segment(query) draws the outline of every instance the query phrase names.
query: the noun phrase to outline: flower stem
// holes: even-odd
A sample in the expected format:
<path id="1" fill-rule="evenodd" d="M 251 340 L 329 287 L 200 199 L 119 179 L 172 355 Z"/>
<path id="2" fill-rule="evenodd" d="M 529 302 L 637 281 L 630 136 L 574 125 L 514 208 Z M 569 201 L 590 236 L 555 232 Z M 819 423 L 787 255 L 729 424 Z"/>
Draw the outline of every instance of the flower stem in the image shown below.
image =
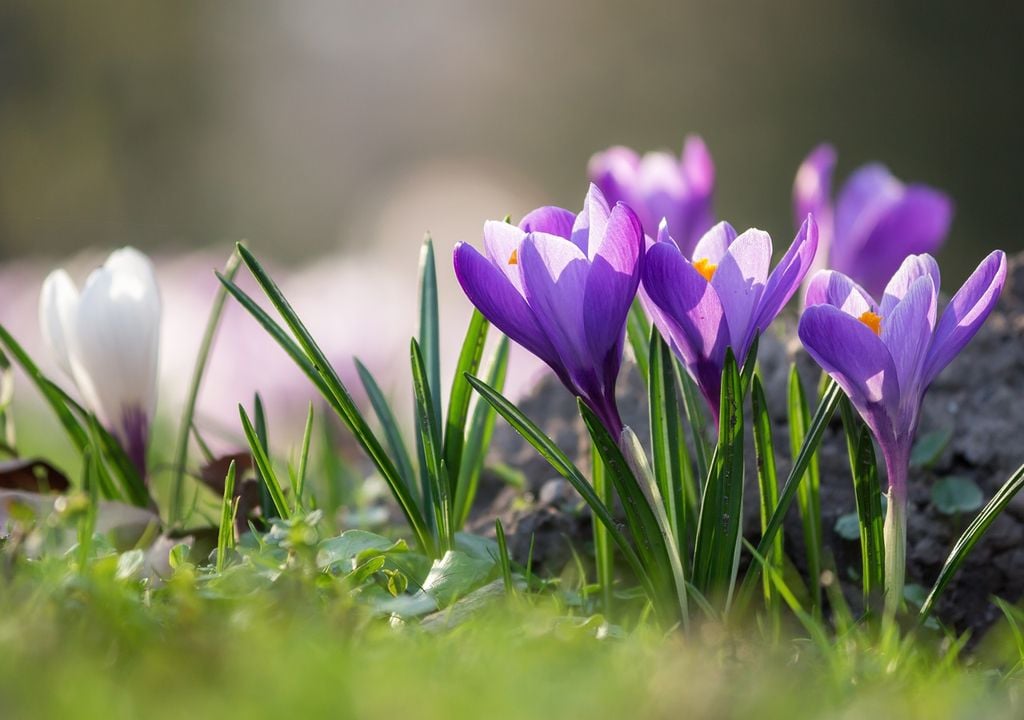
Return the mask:
<path id="1" fill-rule="evenodd" d="M 901 604 L 905 580 L 906 552 L 907 539 L 906 528 L 907 497 L 906 492 L 906 468 L 897 469 L 899 475 L 895 477 L 890 467 L 890 481 L 887 496 L 887 511 L 884 525 L 885 573 L 885 618 L 887 622 L 893 619 Z"/>

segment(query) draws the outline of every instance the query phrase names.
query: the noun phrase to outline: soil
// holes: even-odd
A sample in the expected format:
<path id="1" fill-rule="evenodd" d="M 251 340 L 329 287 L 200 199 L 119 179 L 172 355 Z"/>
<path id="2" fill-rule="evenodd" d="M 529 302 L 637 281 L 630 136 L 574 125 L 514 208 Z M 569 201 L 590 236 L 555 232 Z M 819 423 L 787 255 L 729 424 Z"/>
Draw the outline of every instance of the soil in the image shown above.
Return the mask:
<path id="1" fill-rule="evenodd" d="M 932 502 L 932 485 L 942 477 L 967 477 L 979 486 L 987 500 L 1024 461 L 1024 268 L 1023 253 L 1011 260 L 1006 288 L 998 306 L 975 338 L 931 386 L 925 399 L 918 437 L 933 431 L 951 431 L 950 440 L 930 467 L 912 469 L 908 521 L 907 582 L 930 588 L 952 546 L 975 513 L 952 516 L 940 512 Z M 504 485 L 494 475 L 484 474 L 478 512 L 471 523 L 478 532 L 493 531 L 494 517 L 501 517 L 514 560 L 525 562 L 533 544 L 533 568 L 556 575 L 573 560 L 573 549 L 589 555 L 592 546 L 590 517 L 580 498 L 525 441 L 500 420 L 493 438 L 491 462 L 519 471 L 524 481 L 522 489 Z M 990 599 L 996 596 L 1015 603 L 1024 596 L 1024 492 L 1016 497 L 976 546 L 940 600 L 935 612 L 944 623 L 960 630 L 980 631 L 990 626 L 1000 614 Z M 856 509 L 845 443 L 838 416 L 827 432 L 820 451 L 821 496 L 825 545 L 832 550 L 837 571 L 851 604 L 858 605 L 860 561 L 859 541 L 845 539 L 835 531 L 836 520 Z M 786 317 L 777 322 L 773 333 L 761 339 L 759 362 L 772 415 L 780 479 L 788 472 L 788 440 L 785 422 L 786 386 L 790 363 L 796 361 L 806 388 L 815 388 L 820 373 L 795 338 L 795 317 Z M 589 445 L 573 399 L 551 375 L 543 377 L 518 406 L 585 470 L 589 464 Z M 618 396 L 623 419 L 645 440 L 648 435 L 644 384 L 634 367 L 626 366 L 620 377 Z M 785 526 L 786 552 L 800 570 L 805 570 L 801 524 L 794 504 Z M 759 527 L 752 468 L 748 473 L 748 496 L 744 527 L 749 539 L 756 541 Z"/>

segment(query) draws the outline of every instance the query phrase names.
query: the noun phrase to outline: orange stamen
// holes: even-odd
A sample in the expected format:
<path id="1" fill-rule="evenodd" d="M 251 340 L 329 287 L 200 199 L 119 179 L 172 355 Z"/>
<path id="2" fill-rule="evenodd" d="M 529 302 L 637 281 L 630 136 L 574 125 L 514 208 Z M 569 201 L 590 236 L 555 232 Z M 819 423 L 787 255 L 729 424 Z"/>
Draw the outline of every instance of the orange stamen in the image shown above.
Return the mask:
<path id="1" fill-rule="evenodd" d="M 517 249 L 513 249 L 508 259 L 507 264 L 510 265 L 518 265 L 518 253 Z"/>
<path id="2" fill-rule="evenodd" d="M 717 268 L 717 265 L 710 263 L 708 259 L 703 258 L 693 262 L 693 267 L 709 282 L 710 282 Z"/>
<path id="3" fill-rule="evenodd" d="M 858 319 L 873 331 L 876 335 L 880 334 L 882 319 L 880 315 L 870 311 L 865 311 Z"/>

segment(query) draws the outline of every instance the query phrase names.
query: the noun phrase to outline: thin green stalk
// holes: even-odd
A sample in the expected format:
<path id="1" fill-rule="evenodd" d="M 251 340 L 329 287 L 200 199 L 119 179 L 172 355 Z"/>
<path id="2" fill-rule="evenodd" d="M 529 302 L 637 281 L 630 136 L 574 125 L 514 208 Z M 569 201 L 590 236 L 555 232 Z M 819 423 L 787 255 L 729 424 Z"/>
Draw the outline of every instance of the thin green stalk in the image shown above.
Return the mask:
<path id="1" fill-rule="evenodd" d="M 596 522 L 593 525 L 593 533 L 597 579 L 601 587 L 601 592 L 603 611 L 606 617 L 611 617 L 613 605 L 613 560 L 612 549 L 607 529 L 603 524 Z M 613 507 L 613 497 L 610 485 L 606 476 L 604 465 L 596 446 L 592 445 L 591 450 L 591 458 L 592 470 L 591 478 L 595 492 L 602 502 L 608 507 Z"/>
<path id="2" fill-rule="evenodd" d="M 200 345 L 180 423 L 173 465 L 173 471 L 168 518 L 169 525 L 174 526 L 185 519 L 179 517 L 188 451 L 189 439 L 199 393 L 203 377 L 222 316 L 228 292 L 222 284 L 217 291 Z M 241 258 L 238 252 L 234 251 L 226 263 L 223 276 L 229 280 L 233 280 L 241 266 Z"/>
<path id="3" fill-rule="evenodd" d="M 216 571 L 219 573 L 223 571 L 226 562 L 227 554 L 234 546 L 234 517 L 237 506 L 234 497 L 234 492 L 236 480 L 236 464 L 233 459 L 230 463 L 225 479 L 221 516 L 219 526 L 216 560 Z"/>

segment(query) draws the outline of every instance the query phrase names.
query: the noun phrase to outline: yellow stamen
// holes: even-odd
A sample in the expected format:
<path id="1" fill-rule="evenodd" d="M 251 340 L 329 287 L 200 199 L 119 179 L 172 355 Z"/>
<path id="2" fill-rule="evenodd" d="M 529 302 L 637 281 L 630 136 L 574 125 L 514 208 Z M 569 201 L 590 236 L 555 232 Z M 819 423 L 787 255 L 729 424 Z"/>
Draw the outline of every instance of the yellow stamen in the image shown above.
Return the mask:
<path id="1" fill-rule="evenodd" d="M 511 253 L 506 264 L 511 265 L 518 265 L 518 251 L 514 248 Z"/>
<path id="2" fill-rule="evenodd" d="M 873 331 L 876 335 L 880 334 L 882 319 L 880 315 L 870 311 L 865 311 L 858 319 Z"/>
<path id="3" fill-rule="evenodd" d="M 718 265 L 710 263 L 706 258 L 702 258 L 693 263 L 693 267 L 710 283 Z"/>

